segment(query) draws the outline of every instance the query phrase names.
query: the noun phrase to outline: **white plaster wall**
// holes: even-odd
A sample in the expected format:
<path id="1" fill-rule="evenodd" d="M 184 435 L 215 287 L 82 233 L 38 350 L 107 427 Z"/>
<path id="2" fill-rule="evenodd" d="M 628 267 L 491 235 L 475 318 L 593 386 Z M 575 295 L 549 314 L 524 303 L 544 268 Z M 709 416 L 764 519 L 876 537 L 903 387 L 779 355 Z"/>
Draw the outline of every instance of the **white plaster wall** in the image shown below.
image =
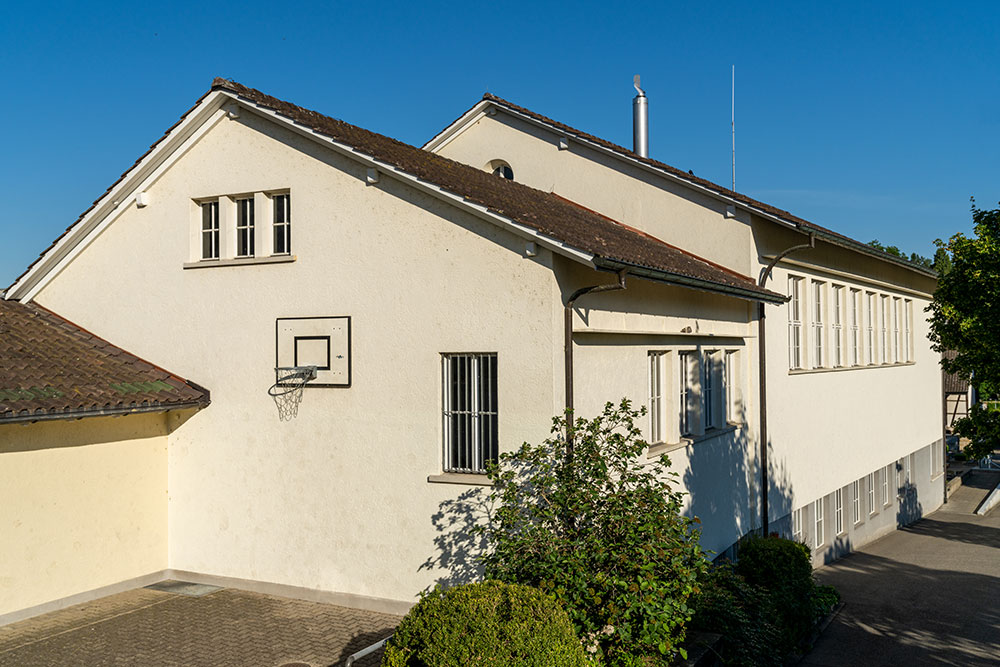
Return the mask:
<path id="1" fill-rule="evenodd" d="M 162 570 L 167 566 L 167 430 L 164 415 L 155 414 L 0 426 L 0 616 Z"/>
<path id="2" fill-rule="evenodd" d="M 441 353 L 489 351 L 499 353 L 500 437 L 503 449 L 547 436 L 551 417 L 561 409 L 555 365 L 561 349 L 561 313 L 549 252 L 526 259 L 522 240 L 384 176 L 378 186 L 366 186 L 364 169 L 245 111 L 239 121 L 222 121 L 149 190 L 150 206 L 130 210 L 37 297 L 41 304 L 126 348 L 211 388 L 213 405 L 170 437 L 169 568 L 408 601 L 439 574 L 418 568 L 436 554 L 431 516 L 466 487 L 427 482 L 428 475 L 441 472 Z M 188 269 L 192 198 L 288 188 L 292 199 L 292 263 Z M 353 387 L 307 390 L 296 420 L 282 424 L 267 389 L 273 381 L 275 317 L 351 315 Z"/>
<path id="3" fill-rule="evenodd" d="M 749 217 L 740 211 L 737 219 L 725 218 L 726 207 L 723 202 L 674 183 L 645 169 L 607 156 L 579 142 L 570 141 L 568 149 L 558 150 L 559 135 L 498 110 L 494 116 L 485 115 L 438 150 L 439 154 L 482 169 L 495 159 L 502 159 L 511 165 L 516 180 L 544 191 L 553 192 L 599 212 L 615 220 L 638 228 L 660 239 L 746 275 L 750 273 L 751 265 Z"/>

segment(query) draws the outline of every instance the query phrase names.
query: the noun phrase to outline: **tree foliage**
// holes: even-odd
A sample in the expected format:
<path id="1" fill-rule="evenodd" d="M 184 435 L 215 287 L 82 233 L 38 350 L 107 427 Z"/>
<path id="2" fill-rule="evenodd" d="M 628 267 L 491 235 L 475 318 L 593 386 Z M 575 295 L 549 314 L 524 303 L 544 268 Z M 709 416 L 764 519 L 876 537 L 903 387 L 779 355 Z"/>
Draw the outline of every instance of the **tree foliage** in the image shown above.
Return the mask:
<path id="1" fill-rule="evenodd" d="M 974 235 L 970 237 L 960 233 L 951 237 L 947 243 L 939 242 L 939 247 L 950 256 L 951 269 L 940 275 L 934 299 L 929 307 L 931 332 L 930 337 L 936 351 L 955 350 L 955 358 L 942 360 L 943 369 L 970 381 L 985 398 L 996 398 L 1000 389 L 1000 209 L 978 209 L 973 202 Z M 973 441 L 971 455 L 979 457 L 988 453 L 1000 444 L 1000 418 L 989 410 L 974 408 L 971 416 L 956 423 L 955 430 Z"/>
<path id="2" fill-rule="evenodd" d="M 647 461 L 636 419 L 646 410 L 635 411 L 626 399 L 618 406 L 607 404 L 602 414 L 591 420 L 575 420 L 572 443 L 566 439 L 566 420 L 555 418 L 551 437 L 538 446 L 525 443 L 518 451 L 504 454 L 489 473 L 493 483 L 492 499 L 497 507 L 490 523 L 481 527 L 490 549 L 484 561 L 488 578 L 537 586 L 563 603 L 583 642 L 612 665 L 640 665 L 655 655 L 666 661 L 679 654 L 692 611 L 688 604 L 707 565 L 692 520 L 681 516 L 682 494 L 673 489 L 673 477 L 666 455 Z"/>
<path id="3" fill-rule="evenodd" d="M 928 268 L 934 268 L 934 261 L 926 257 L 913 252 L 908 256 L 895 245 L 885 246 L 876 239 L 869 242 L 868 245 L 887 254 L 897 257 Z"/>

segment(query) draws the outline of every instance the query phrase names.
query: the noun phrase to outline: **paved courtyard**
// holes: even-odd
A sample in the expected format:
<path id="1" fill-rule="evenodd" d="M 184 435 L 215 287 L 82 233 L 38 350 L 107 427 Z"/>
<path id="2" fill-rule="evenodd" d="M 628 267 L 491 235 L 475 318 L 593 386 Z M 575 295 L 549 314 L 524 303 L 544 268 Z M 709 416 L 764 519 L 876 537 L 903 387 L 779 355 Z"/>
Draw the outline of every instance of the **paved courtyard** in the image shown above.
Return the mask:
<path id="1" fill-rule="evenodd" d="M 401 617 L 232 589 L 193 589 L 194 595 L 141 588 L 8 625 L 0 628 L 0 667 L 140 665 L 189 667 L 234 665 L 276 667 L 287 664 L 321 666 L 341 665 L 349 655 L 389 635 Z M 380 654 L 356 663 L 366 667 L 379 664 Z"/>
<path id="2" fill-rule="evenodd" d="M 809 666 L 874 665 L 1000 665 L 1000 508 L 982 518 L 972 513 L 987 491 L 1000 481 L 1000 474 L 980 473 L 959 489 L 944 507 L 908 528 L 896 532 L 835 563 L 817 570 L 819 581 L 837 586 L 846 604 L 802 663 Z"/>

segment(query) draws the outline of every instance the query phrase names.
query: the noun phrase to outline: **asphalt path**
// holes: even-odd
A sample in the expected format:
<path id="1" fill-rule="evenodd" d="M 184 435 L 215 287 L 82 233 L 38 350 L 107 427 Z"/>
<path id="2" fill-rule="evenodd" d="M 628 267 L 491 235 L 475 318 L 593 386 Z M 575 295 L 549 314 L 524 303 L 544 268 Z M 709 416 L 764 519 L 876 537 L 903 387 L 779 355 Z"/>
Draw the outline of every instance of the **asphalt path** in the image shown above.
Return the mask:
<path id="1" fill-rule="evenodd" d="M 815 571 L 820 583 L 835 585 L 843 595 L 844 607 L 800 664 L 809 666 L 874 665 L 1000 665 L 1000 507 L 983 517 L 973 513 L 988 491 L 1000 482 L 1000 473 L 976 472 L 940 510 L 861 549 L 841 560 Z"/>

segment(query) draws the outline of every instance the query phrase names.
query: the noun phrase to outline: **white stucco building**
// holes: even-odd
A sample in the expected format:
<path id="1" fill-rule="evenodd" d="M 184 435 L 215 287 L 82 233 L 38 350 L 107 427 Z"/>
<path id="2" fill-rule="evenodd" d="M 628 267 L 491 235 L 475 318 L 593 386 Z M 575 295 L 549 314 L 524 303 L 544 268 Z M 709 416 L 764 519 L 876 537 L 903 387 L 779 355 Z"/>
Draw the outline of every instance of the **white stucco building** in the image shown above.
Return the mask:
<path id="1" fill-rule="evenodd" d="M 173 575 L 399 612 L 442 575 L 434 513 L 464 490 L 484 484 L 482 462 L 522 443 L 541 440 L 571 394 L 579 415 L 626 396 L 651 408 L 646 426 L 651 456 L 667 451 L 689 495 L 688 511 L 701 517 L 704 547 L 721 553 L 761 522 L 759 308 L 765 308 L 769 526 L 808 542 L 818 563 L 938 507 L 943 499 L 941 377 L 922 314 L 936 282 L 931 273 L 788 214 L 488 95 L 421 150 L 292 105 L 230 81 L 216 80 L 211 90 L 6 291 L 5 299 L 41 307 L 211 390 L 212 405 L 166 421 L 147 460 L 120 459 L 123 478 L 136 466 L 157 466 L 165 508 L 129 517 L 130 525 L 163 533 L 140 561 L 105 569 L 105 580 L 67 576 L 57 590 L 31 591 L 34 562 L 3 560 L 0 585 L 20 592 L 0 613 L 8 621 L 91 596 Z M 278 365 L 319 366 L 294 419 L 281 420 L 269 392 Z M 0 393 L 0 458 L 38 451 L 12 444 L 39 430 L 15 399 Z M 74 448 L 55 445 L 72 423 L 50 430 L 51 456 L 85 456 L 108 437 L 78 438 Z M 2 515 L 4 532 L 31 521 L 58 521 L 37 509 L 29 516 Z M 758 286 L 760 271 L 787 248 L 810 246 L 778 260 L 765 287 Z M 72 553 L 46 566 L 72 569 Z M 582 294 L 598 284 L 617 289 Z"/>

